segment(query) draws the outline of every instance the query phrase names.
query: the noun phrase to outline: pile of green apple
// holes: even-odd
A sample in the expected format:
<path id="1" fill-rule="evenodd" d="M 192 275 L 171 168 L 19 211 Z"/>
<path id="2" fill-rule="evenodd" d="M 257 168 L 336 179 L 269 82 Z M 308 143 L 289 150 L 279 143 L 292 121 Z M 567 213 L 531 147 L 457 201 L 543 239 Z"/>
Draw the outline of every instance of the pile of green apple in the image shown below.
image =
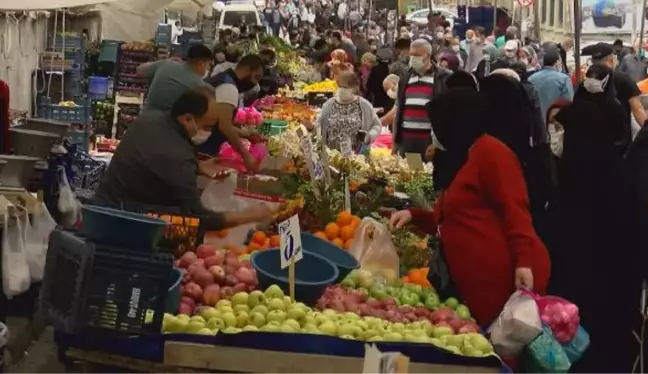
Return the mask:
<path id="1" fill-rule="evenodd" d="M 200 307 L 194 316 L 165 314 L 162 329 L 163 333 L 188 333 L 208 335 L 214 335 L 218 333 L 232 334 L 254 331 L 292 333 L 304 333 L 335 336 L 346 339 L 378 342 L 383 341 L 421 343 L 433 344 L 457 354 L 476 356 L 490 355 L 493 351 L 491 345 L 485 337 L 476 333 L 456 335 L 452 327 L 445 325 L 434 326 L 429 320 L 421 320 L 409 323 L 394 323 L 371 316 L 362 317 L 356 313 L 350 312 L 341 313 L 331 309 L 316 311 L 302 303 L 294 301 L 283 293 L 280 287 L 273 285 L 264 291 L 256 290 L 249 293 L 240 292 L 232 296 L 231 300 L 221 300 L 213 307 Z"/>

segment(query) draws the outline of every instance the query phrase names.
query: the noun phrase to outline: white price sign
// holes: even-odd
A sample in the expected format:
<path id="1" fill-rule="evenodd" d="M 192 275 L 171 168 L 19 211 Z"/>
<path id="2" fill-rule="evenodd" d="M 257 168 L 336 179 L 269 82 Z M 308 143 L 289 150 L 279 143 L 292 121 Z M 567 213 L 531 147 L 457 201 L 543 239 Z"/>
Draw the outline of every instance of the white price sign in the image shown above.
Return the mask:
<path id="1" fill-rule="evenodd" d="M 301 146 L 308 164 L 309 170 L 311 174 L 312 179 L 317 180 L 322 180 L 325 176 L 324 169 L 317 155 L 313 150 L 313 145 L 310 138 L 306 136 L 301 139 Z"/>
<path id="2" fill-rule="evenodd" d="M 295 263 L 303 258 L 300 227 L 298 215 L 293 215 L 292 217 L 278 224 L 278 231 L 280 238 L 281 269 L 283 269 L 289 266 L 292 259 Z"/>

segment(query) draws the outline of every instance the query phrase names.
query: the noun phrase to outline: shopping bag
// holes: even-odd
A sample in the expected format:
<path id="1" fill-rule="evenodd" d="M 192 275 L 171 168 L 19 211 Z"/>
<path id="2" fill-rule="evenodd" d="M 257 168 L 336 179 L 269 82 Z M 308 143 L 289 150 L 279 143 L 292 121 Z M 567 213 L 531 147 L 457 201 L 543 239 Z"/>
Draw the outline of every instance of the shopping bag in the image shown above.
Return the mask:
<path id="1" fill-rule="evenodd" d="M 542 323 L 536 302 L 533 296 L 519 289 L 511 295 L 500 314 L 489 329 L 491 341 L 493 345 L 495 352 L 502 357 L 517 357 L 542 331 Z"/>
<path id="2" fill-rule="evenodd" d="M 399 258 L 392 241 L 391 234 L 385 226 L 376 220 L 366 216 L 361 222 L 357 230 L 349 251 L 358 261 L 361 269 L 369 271 L 379 282 L 390 283 L 398 279 L 399 271 Z"/>
<path id="3" fill-rule="evenodd" d="M 452 297 L 461 299 L 453 281 L 451 275 L 445 256 L 442 243 L 443 242 L 436 237 L 430 236 L 428 239 L 428 248 L 430 251 L 430 259 L 429 264 L 428 280 L 443 300 Z M 437 243 L 436 248 L 433 248 L 432 244 L 435 240 Z"/>
<path id="4" fill-rule="evenodd" d="M 30 222 L 28 214 L 25 214 L 22 223 L 24 227 L 24 236 L 25 250 L 29 267 L 32 282 L 36 282 L 41 281 L 44 275 L 44 268 L 45 266 L 50 234 L 56 226 L 56 223 L 49 213 L 43 202 L 32 211 L 33 226 Z"/>
<path id="5" fill-rule="evenodd" d="M 4 224 L 2 238 L 2 267 L 3 291 L 8 300 L 28 290 L 31 284 L 30 272 L 24 247 L 24 234 L 20 219 L 13 205 L 9 204 L 5 206 L 3 217 Z"/>
<path id="6" fill-rule="evenodd" d="M 583 354 L 589 346 L 590 342 L 590 338 L 588 333 L 583 327 L 579 325 L 576 334 L 572 340 L 568 343 L 563 345 L 566 354 L 572 364 L 579 360 Z"/>
<path id="7" fill-rule="evenodd" d="M 555 338 L 549 326 L 543 325 L 542 333 L 537 336 L 527 347 L 524 352 L 522 361 L 525 372 L 532 373 L 568 373 L 571 364 L 563 347 Z"/>
<path id="8" fill-rule="evenodd" d="M 79 204 L 75 198 L 64 168 L 60 166 L 59 171 L 59 197 L 57 206 L 61 215 L 61 221 L 64 227 L 71 227 L 75 225 L 78 219 L 79 208 Z"/>
<path id="9" fill-rule="evenodd" d="M 562 298 L 555 296 L 542 296 L 534 294 L 527 290 L 522 290 L 530 295 L 535 299 L 542 322 L 551 329 L 557 341 L 562 344 L 568 344 L 575 336 L 579 327 L 580 319 L 578 307 L 574 304 Z"/>

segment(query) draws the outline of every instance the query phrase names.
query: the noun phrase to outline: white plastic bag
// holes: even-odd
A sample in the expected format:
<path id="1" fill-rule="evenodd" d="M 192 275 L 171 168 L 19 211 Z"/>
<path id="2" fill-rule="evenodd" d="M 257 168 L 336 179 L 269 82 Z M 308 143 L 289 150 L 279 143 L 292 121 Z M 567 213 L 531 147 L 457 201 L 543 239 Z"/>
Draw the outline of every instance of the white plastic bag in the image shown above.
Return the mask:
<path id="1" fill-rule="evenodd" d="M 376 279 L 380 281 L 390 283 L 398 279 L 399 273 L 399 257 L 391 238 L 391 234 L 385 226 L 376 220 L 366 216 L 361 222 L 357 230 L 349 251 L 359 261 L 361 269 L 370 271 Z"/>
<path id="2" fill-rule="evenodd" d="M 215 180 L 210 180 L 205 187 L 201 195 L 201 201 L 203 206 L 208 209 L 215 212 L 234 211 L 238 210 L 237 202 L 234 198 L 234 192 L 237 186 L 237 173 L 232 173 L 221 181 Z"/>
<path id="3" fill-rule="evenodd" d="M 515 357 L 519 355 L 525 347 L 535 339 L 542 331 L 542 323 L 536 302 L 531 296 L 522 291 L 518 290 L 511 295 L 499 316 L 491 326 L 490 331 L 491 341 L 496 353 L 503 357 Z"/>
<path id="4" fill-rule="evenodd" d="M 79 205 L 75 198 L 64 168 L 62 166 L 59 170 L 60 174 L 58 207 L 59 211 L 61 214 L 61 220 L 64 226 L 69 227 L 73 226 L 77 223 L 79 209 Z"/>
<path id="5" fill-rule="evenodd" d="M 7 298 L 10 299 L 28 290 L 31 284 L 30 272 L 26 254 L 24 247 L 24 233 L 20 218 L 12 204 L 5 209 L 3 216 L 4 222 L 2 244 L 2 263 L 3 291 Z"/>
<path id="6" fill-rule="evenodd" d="M 44 203 L 41 203 L 32 214 L 33 226 L 26 214 L 23 222 L 24 228 L 24 237 L 25 249 L 31 277 L 32 281 L 40 281 L 43 279 L 50 234 L 56 226 L 56 223 L 49 213 Z"/>

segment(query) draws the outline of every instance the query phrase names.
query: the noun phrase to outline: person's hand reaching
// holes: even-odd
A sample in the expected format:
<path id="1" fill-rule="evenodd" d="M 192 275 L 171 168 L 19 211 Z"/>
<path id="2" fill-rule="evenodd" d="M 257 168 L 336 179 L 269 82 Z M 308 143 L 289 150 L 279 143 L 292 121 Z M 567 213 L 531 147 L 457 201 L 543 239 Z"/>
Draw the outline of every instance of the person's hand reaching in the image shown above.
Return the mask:
<path id="1" fill-rule="evenodd" d="M 254 173 L 258 172 L 259 168 L 259 164 L 257 162 L 249 153 L 245 153 L 243 156 L 244 165 L 249 173 Z"/>
<path id="2" fill-rule="evenodd" d="M 409 210 L 402 210 L 392 214 L 389 221 L 389 227 L 391 231 L 397 230 L 402 228 L 412 220 L 412 216 Z"/>
<path id="3" fill-rule="evenodd" d="M 518 267 L 515 271 L 515 286 L 518 288 L 522 288 L 533 289 L 533 274 L 531 268 Z"/>

